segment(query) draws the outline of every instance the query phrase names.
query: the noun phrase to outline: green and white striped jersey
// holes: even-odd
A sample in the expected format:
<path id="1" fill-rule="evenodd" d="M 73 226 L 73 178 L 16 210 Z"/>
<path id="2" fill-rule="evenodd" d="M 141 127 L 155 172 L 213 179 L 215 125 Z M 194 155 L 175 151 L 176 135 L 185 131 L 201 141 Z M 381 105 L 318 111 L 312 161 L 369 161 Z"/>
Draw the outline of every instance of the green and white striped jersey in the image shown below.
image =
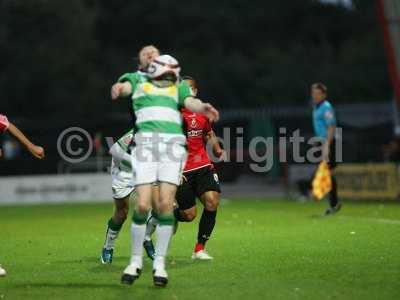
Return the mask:
<path id="1" fill-rule="evenodd" d="M 114 159 L 114 163 L 116 164 L 119 169 L 125 172 L 132 172 L 132 165 L 130 153 L 130 147 L 132 143 L 132 140 L 134 135 L 133 130 L 130 130 L 119 139 L 114 145 L 111 149 L 111 153 Z M 115 147 L 115 146 L 119 146 L 120 147 Z"/>
<path id="2" fill-rule="evenodd" d="M 122 149 L 126 152 L 129 153 L 129 147 L 131 146 L 133 138 L 134 135 L 133 130 L 130 130 L 121 137 L 117 142 Z"/>
<path id="3" fill-rule="evenodd" d="M 180 111 L 184 104 L 184 100 L 188 97 L 192 96 L 191 90 L 188 84 L 184 81 L 168 87 L 159 87 L 153 84 L 146 74 L 139 72 L 134 73 L 129 73 L 125 74 L 119 78 L 119 82 L 130 82 L 132 86 L 132 103 L 136 118 L 135 130 L 136 132 L 135 140 L 138 144 L 142 143 L 153 142 L 155 141 L 147 138 L 153 138 L 156 132 L 163 142 L 176 142 L 184 144 L 186 139 L 182 127 L 182 119 Z"/>

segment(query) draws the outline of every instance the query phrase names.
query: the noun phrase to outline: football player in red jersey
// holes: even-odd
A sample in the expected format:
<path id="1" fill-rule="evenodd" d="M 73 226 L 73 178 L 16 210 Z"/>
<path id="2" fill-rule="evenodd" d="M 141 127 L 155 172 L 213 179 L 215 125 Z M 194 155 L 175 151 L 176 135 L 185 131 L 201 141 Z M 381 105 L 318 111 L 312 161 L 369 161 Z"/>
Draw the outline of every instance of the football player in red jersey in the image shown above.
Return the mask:
<path id="1" fill-rule="evenodd" d="M 192 257 L 194 259 L 208 260 L 212 258 L 205 249 L 205 244 L 209 239 L 215 226 L 217 210 L 219 203 L 221 191 L 218 176 L 210 159 L 207 153 L 206 144 L 210 145 L 215 157 L 222 159 L 224 153 L 207 117 L 201 114 L 195 113 L 183 108 L 182 113 L 187 136 L 188 156 L 185 168 L 183 172 L 182 184 L 179 187 L 176 196 L 178 206 L 175 210 L 175 216 L 178 221 L 185 222 L 190 222 L 194 220 L 197 214 L 196 203 L 196 196 L 204 206 L 199 225 L 197 240 Z M 193 78 L 187 77 L 185 79 L 191 87 L 194 95 L 196 95 L 198 91 L 197 83 Z"/>
<path id="2" fill-rule="evenodd" d="M 0 133 L 4 133 L 7 131 L 11 133 L 14 137 L 30 151 L 32 155 L 36 157 L 36 158 L 43 159 L 45 155 L 44 153 L 44 149 L 42 147 L 34 145 L 15 125 L 8 121 L 7 117 L 1 114 L 0 115 Z M 6 275 L 6 271 L 0 266 L 0 277 L 1 277 Z M 0 158 L 2 155 L 1 149 L 0 148 Z"/>
<path id="3" fill-rule="evenodd" d="M 177 221 L 182 222 L 192 222 L 197 216 L 196 201 L 197 197 L 204 206 L 199 226 L 197 242 L 191 259 L 209 260 L 213 258 L 205 251 L 205 244 L 209 239 L 215 226 L 217 210 L 219 203 L 221 190 L 217 174 L 207 152 L 206 145 L 210 145 L 216 158 L 223 160 L 225 153 L 221 147 L 208 119 L 205 115 L 199 113 L 195 113 L 183 108 L 182 113 L 184 127 L 187 137 L 188 156 L 185 168 L 183 172 L 182 182 L 177 191 L 176 196 L 176 201 L 178 205 L 174 210 L 174 214 Z M 151 234 L 154 229 L 150 227 L 155 225 L 150 219 L 146 236 L 147 243 L 144 246 L 149 257 L 152 258 L 152 254 L 150 245 L 151 241 Z M 191 88 L 194 96 L 196 96 L 198 91 L 196 81 L 190 77 L 185 77 L 182 79 L 187 81 Z"/>

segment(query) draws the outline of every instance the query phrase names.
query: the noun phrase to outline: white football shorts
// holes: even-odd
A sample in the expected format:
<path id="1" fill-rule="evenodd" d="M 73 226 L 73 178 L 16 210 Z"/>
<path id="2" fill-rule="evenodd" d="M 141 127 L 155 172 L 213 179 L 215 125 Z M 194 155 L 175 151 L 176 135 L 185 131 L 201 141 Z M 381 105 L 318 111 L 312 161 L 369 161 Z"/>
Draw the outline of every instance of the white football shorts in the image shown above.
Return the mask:
<path id="1" fill-rule="evenodd" d="M 133 180 L 136 185 L 149 184 L 158 182 L 162 183 L 163 182 L 170 183 L 178 186 L 183 169 L 186 162 L 187 152 L 185 146 L 178 143 L 164 143 L 152 144 L 139 144 L 134 147 L 132 151 L 132 165 L 135 166 L 135 172 L 133 175 Z"/>
<path id="2" fill-rule="evenodd" d="M 112 188 L 112 195 L 114 199 L 118 200 L 123 199 L 130 195 L 134 190 L 133 176 L 131 172 L 122 171 L 115 163 L 113 158 L 111 166 Z"/>

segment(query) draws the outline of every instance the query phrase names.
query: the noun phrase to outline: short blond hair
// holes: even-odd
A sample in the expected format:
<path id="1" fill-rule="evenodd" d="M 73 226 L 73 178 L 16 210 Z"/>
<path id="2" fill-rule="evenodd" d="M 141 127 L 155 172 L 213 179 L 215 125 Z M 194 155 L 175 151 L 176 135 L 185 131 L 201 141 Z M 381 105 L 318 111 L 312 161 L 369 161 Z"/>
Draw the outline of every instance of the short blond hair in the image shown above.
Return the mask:
<path id="1" fill-rule="evenodd" d="M 139 50 L 138 55 L 140 58 L 140 54 L 145 50 L 149 48 L 153 48 L 159 52 L 160 52 L 158 48 L 154 45 L 152 44 L 148 44 L 150 45 L 146 45 L 144 46 Z"/>
<path id="2" fill-rule="evenodd" d="M 318 82 L 311 85 L 312 90 L 313 89 L 316 89 L 321 91 L 322 92 L 326 95 L 328 91 L 328 90 L 325 84 Z"/>

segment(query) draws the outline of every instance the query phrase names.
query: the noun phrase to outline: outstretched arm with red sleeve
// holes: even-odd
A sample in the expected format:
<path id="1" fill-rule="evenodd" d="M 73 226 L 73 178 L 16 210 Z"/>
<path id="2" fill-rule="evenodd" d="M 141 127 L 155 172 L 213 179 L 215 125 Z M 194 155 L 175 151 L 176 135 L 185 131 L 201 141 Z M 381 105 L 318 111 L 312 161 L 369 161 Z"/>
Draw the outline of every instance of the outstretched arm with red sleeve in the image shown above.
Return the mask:
<path id="1" fill-rule="evenodd" d="M 43 148 L 32 143 L 15 125 L 9 122 L 6 116 L 2 115 L 0 115 L 0 132 L 3 132 L 7 131 L 12 135 L 22 144 L 26 147 L 31 154 L 37 158 L 42 159 L 45 157 L 44 150 Z"/>

